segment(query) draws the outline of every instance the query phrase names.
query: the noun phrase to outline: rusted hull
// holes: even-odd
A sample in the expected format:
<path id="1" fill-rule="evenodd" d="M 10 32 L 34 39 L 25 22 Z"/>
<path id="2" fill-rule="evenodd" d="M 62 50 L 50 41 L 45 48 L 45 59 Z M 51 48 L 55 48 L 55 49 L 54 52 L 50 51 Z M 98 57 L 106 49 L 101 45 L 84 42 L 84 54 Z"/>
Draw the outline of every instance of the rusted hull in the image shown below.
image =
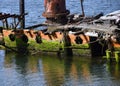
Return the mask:
<path id="1" fill-rule="evenodd" d="M 43 40 L 52 41 L 62 41 L 63 39 L 63 33 L 59 32 L 56 32 L 52 34 L 45 34 L 44 32 L 40 31 L 38 31 L 39 34 Z M 36 36 L 36 33 L 35 32 L 37 31 L 33 30 L 23 30 L 23 32 L 21 33 L 20 31 L 19 34 L 24 34 L 29 38 L 27 39 L 29 39 L 32 40 L 30 39 L 35 40 Z M 90 39 L 89 40 L 89 36 L 87 36 L 80 34 L 82 35 L 77 35 L 77 38 L 79 36 L 81 38 L 82 42 L 82 44 L 88 43 Z M 3 30 L 3 33 L 4 37 L 7 37 L 11 34 L 16 34 L 11 31 L 13 30 Z M 76 44 L 76 35 L 72 34 L 68 34 L 70 38 L 72 44 Z M 18 33 L 17 32 L 17 34 L 18 34 Z"/>
<path id="2" fill-rule="evenodd" d="M 45 34 L 44 32 L 40 31 L 38 31 L 38 33 L 41 37 L 42 40 L 53 41 L 57 41 L 61 42 L 63 39 L 63 33 L 59 32 L 56 32 L 52 34 Z M 70 38 L 71 44 L 85 44 L 90 43 L 90 36 L 87 36 L 83 34 L 77 35 L 77 36 L 73 34 L 68 34 Z M 35 32 L 37 31 L 33 30 L 23 30 L 23 32 L 22 33 L 20 32 L 19 34 L 25 34 L 28 38 L 30 40 L 35 40 L 36 36 L 36 33 Z M 15 34 L 11 31 L 13 30 L 3 30 L 3 36 L 5 37 L 7 37 L 11 34 Z M 120 48 L 120 44 L 116 42 L 112 41 L 114 47 L 116 48 Z M 81 43 L 77 43 L 76 40 L 77 37 L 80 37 L 81 41 Z"/>

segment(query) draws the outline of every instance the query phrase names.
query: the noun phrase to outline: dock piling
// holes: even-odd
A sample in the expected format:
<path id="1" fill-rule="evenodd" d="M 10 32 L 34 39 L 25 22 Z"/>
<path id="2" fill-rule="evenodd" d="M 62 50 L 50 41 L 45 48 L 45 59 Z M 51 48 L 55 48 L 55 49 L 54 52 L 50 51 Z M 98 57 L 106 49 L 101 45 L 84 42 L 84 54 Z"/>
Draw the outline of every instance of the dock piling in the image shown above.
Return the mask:
<path id="1" fill-rule="evenodd" d="M 23 30 L 25 27 L 25 14 L 24 16 L 25 12 L 25 7 L 24 0 L 20 0 L 20 9 L 21 21 L 20 25 L 22 26 L 20 26 Z"/>
<path id="2" fill-rule="evenodd" d="M 71 47 L 70 49 L 69 46 L 71 46 L 71 41 L 67 31 L 65 31 L 63 32 L 63 36 L 64 48 L 64 52 L 66 56 L 73 56 L 73 52 Z"/>
<path id="3" fill-rule="evenodd" d="M 92 42 L 94 43 L 90 43 L 91 57 L 96 57 L 103 56 L 104 53 L 106 49 L 104 49 L 104 48 L 99 42 L 98 40 L 97 42 L 97 37 L 90 37 L 90 42 Z M 95 42 L 93 42 L 93 41 L 94 41 Z"/>

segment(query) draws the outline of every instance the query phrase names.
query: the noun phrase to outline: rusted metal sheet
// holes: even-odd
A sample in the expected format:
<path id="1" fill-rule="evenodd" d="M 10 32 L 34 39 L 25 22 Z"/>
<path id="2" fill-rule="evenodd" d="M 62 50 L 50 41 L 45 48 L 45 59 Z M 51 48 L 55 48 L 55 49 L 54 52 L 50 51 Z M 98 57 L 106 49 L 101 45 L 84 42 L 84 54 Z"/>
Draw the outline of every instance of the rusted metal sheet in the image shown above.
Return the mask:
<path id="1" fill-rule="evenodd" d="M 54 18 L 59 16 L 68 15 L 69 13 L 68 9 L 67 11 L 66 9 L 65 0 L 44 0 L 45 13 L 44 11 L 43 15 L 44 17 L 49 18 Z"/>

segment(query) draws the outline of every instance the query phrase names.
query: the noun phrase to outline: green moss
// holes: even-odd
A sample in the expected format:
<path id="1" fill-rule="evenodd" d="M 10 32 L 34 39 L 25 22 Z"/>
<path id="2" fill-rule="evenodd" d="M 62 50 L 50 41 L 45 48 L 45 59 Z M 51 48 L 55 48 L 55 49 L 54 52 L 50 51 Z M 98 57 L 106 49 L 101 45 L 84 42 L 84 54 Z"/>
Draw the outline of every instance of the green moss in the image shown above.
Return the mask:
<path id="1" fill-rule="evenodd" d="M 47 51 L 58 51 L 61 47 L 63 52 L 64 48 L 64 44 L 59 42 L 60 41 L 54 41 L 50 40 L 52 41 L 42 40 L 42 43 L 38 43 L 34 40 L 32 39 L 28 41 L 28 44 L 25 43 L 20 40 L 22 39 L 16 39 L 16 41 L 12 41 L 8 38 L 10 37 L 5 37 L 4 40 L 5 40 L 5 44 L 10 47 L 17 47 L 17 45 L 27 46 L 28 50 L 33 50 L 40 51 L 38 50 Z M 82 54 L 80 53 L 84 54 L 89 53 L 89 50 L 85 48 L 89 48 L 89 45 L 87 44 L 75 44 L 69 47 L 73 48 L 73 52 L 76 54 Z"/>
<path id="2" fill-rule="evenodd" d="M 89 48 L 89 44 L 73 44 L 72 46 L 75 48 Z"/>
<path id="3" fill-rule="evenodd" d="M 120 47 L 115 47 L 115 51 L 120 51 Z"/>
<path id="4" fill-rule="evenodd" d="M 29 43 L 29 49 L 35 48 L 33 49 L 38 50 L 46 50 L 55 51 L 59 49 L 60 45 L 58 41 L 49 41 L 43 40 L 41 44 L 40 42 L 40 44 L 35 42 L 34 40 L 30 40 Z"/>
<path id="5" fill-rule="evenodd" d="M 6 45 L 10 47 L 16 47 L 16 41 L 12 41 L 8 38 L 10 37 L 4 37 L 5 45 Z"/>
<path id="6" fill-rule="evenodd" d="M 90 55 L 90 49 L 73 49 L 73 54 L 76 55 L 86 55 L 86 56 Z"/>

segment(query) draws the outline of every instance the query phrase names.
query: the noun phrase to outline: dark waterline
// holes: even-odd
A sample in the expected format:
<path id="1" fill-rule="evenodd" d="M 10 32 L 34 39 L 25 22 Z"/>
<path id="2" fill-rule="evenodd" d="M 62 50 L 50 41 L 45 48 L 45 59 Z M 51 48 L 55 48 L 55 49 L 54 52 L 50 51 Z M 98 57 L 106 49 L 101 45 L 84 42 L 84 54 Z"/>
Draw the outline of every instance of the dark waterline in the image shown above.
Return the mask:
<path id="1" fill-rule="evenodd" d="M 32 56 L 31 55 L 25 56 L 19 55 L 12 53 L 5 53 L 5 51 L 0 51 L 1 58 L 0 59 L 0 86 L 119 86 L 120 84 L 120 65 L 118 64 L 112 63 L 114 64 L 107 63 L 103 61 L 100 59 L 95 59 L 84 57 L 64 57 L 60 58 L 55 56 Z"/>

